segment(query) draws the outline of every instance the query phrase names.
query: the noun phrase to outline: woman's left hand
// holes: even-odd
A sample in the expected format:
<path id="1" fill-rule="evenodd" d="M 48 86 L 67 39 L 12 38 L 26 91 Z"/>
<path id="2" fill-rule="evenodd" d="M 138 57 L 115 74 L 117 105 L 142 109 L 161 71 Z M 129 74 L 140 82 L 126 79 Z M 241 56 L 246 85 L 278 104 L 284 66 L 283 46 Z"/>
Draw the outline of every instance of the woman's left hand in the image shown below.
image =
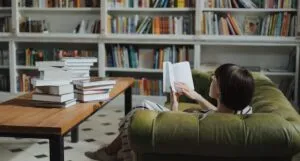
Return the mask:
<path id="1" fill-rule="evenodd" d="M 178 105 L 179 105 L 176 92 L 173 91 L 171 87 L 170 88 L 170 96 L 171 110 L 174 111 L 178 111 Z"/>

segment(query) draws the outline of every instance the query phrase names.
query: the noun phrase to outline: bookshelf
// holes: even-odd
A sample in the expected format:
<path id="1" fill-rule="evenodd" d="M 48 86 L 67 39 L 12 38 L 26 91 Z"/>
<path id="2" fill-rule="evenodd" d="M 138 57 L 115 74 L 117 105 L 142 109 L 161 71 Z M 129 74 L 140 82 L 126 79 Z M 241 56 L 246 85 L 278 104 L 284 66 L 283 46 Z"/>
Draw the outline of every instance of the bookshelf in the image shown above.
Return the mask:
<path id="1" fill-rule="evenodd" d="M 11 16 L 11 23 L 9 32 L 0 32 L 0 50 L 5 47 L 9 52 L 9 65 L 0 65 L 0 71 L 5 70 L 9 78 L 9 89 L 4 92 L 18 93 L 18 78 L 24 73 L 29 75 L 37 71 L 36 67 L 18 63 L 18 50 L 27 48 L 40 49 L 93 50 L 100 63 L 90 69 L 93 75 L 104 76 L 132 76 L 137 78 L 134 90 L 136 94 L 155 95 L 163 95 L 156 89 L 160 86 L 158 80 L 162 80 L 162 69 L 120 66 L 108 66 L 107 62 L 108 56 L 108 47 L 114 45 L 133 46 L 138 49 L 177 47 L 187 46 L 192 49 L 190 60 L 193 69 L 204 70 L 212 70 L 211 64 L 217 64 L 230 62 L 249 67 L 259 67 L 259 72 L 268 76 L 279 85 L 282 80 L 295 80 L 294 101 L 298 103 L 299 89 L 299 64 L 300 42 L 297 35 L 297 17 L 293 19 L 294 29 L 290 28 L 286 36 L 281 35 L 282 25 L 271 34 L 261 34 L 261 25 L 255 33 L 245 34 L 245 17 L 258 17 L 259 23 L 263 23 L 265 17 L 276 15 L 284 17 L 285 13 L 291 17 L 299 15 L 298 6 L 285 4 L 281 6 L 276 5 L 272 7 L 263 0 L 254 2 L 260 2 L 257 8 L 242 8 L 230 7 L 227 0 L 223 6 L 220 0 L 215 0 L 215 6 L 208 6 L 209 0 L 191 0 L 186 4 L 157 4 L 157 8 L 151 3 L 156 1 L 129 0 L 119 1 L 121 4 L 113 4 L 118 1 L 105 0 L 98 4 L 85 3 L 85 0 L 78 0 L 82 5 L 64 3 L 48 7 L 40 0 L 32 0 L 33 4 L 24 4 L 25 0 L 10 1 L 10 6 L 0 6 L 0 19 L 4 16 Z M 226 18 L 227 13 L 235 18 L 242 34 L 218 34 L 211 34 L 203 32 L 205 26 L 203 18 L 207 13 L 216 14 L 219 21 L 221 17 Z M 128 23 L 121 25 L 126 29 L 120 29 L 121 32 L 112 32 L 113 24 L 111 20 L 112 17 L 123 23 L 123 21 L 140 21 L 128 30 Z M 145 18 L 149 18 L 148 23 L 152 25 L 147 32 L 136 32 L 139 25 Z M 37 30 L 26 30 L 20 28 L 21 24 L 28 21 L 43 27 L 31 26 Z M 293 70 L 282 70 L 287 68 L 292 62 Z M 189 22 L 184 22 L 181 17 L 189 17 Z M 258 20 L 247 18 L 248 22 Z M 289 60 L 293 52 L 293 60 Z M 156 91 L 146 91 L 150 88 Z M 143 87 L 144 91 L 138 88 Z M 182 2 L 178 0 L 173 2 Z"/>

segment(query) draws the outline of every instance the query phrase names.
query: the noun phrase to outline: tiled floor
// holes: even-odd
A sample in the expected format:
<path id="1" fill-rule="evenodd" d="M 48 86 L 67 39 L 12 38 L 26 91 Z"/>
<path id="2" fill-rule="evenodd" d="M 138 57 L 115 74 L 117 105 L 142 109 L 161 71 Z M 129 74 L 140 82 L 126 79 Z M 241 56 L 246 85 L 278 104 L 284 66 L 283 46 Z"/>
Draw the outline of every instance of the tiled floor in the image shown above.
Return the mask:
<path id="1" fill-rule="evenodd" d="M 98 148 L 102 145 L 110 143 L 118 134 L 118 126 L 119 120 L 124 114 L 124 97 L 120 95 L 117 99 L 106 106 L 106 107 L 100 110 L 91 117 L 86 121 L 80 125 L 79 142 L 77 143 L 71 143 L 71 139 L 69 135 L 65 137 L 65 161 L 92 161 L 84 156 L 84 152 L 96 150 Z M 40 139 L 33 139 L 11 138 L 0 138 L 0 161 L 49 161 L 49 147 L 48 140 Z M 147 99 L 163 104 L 164 100 L 162 97 L 147 97 Z M 133 103 L 134 105 L 138 104 L 144 97 L 133 97 Z M 2 96 L 0 98 L 0 102 L 6 99 Z"/>

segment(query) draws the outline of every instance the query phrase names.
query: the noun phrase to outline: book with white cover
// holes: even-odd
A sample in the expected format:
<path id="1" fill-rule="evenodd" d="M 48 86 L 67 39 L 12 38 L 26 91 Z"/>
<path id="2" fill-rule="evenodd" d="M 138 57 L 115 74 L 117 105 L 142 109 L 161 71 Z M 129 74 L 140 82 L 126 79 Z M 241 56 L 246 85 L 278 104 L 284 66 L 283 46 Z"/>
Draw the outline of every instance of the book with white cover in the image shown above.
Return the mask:
<path id="1" fill-rule="evenodd" d="M 93 57 L 64 57 L 63 56 L 62 61 L 64 61 L 68 63 L 72 62 L 87 63 L 92 63 L 97 62 L 97 58 Z"/>
<path id="2" fill-rule="evenodd" d="M 66 102 L 66 101 L 74 99 L 74 93 L 68 93 L 70 94 L 59 95 L 55 95 L 39 94 L 33 94 L 32 96 L 32 100 L 41 101 L 56 102 Z"/>
<path id="3" fill-rule="evenodd" d="M 35 61 L 35 66 L 38 67 L 62 67 L 66 65 L 66 63 L 62 61 L 37 61 L 36 63 Z"/>
<path id="4" fill-rule="evenodd" d="M 66 94 L 69 93 L 73 93 L 74 91 L 74 86 L 70 84 L 66 84 L 68 85 L 54 86 L 39 86 L 35 88 L 35 93 L 43 94 L 60 95 Z"/>
<path id="5" fill-rule="evenodd" d="M 75 93 L 87 95 L 88 94 L 103 94 L 108 93 L 111 91 L 109 89 L 95 90 L 81 90 L 75 89 L 74 91 Z"/>
<path id="6" fill-rule="evenodd" d="M 82 102 L 97 101 L 105 101 L 109 99 L 109 93 L 101 94 L 91 94 L 85 95 L 77 93 L 75 93 L 75 95 L 77 99 L 78 100 Z"/>
<path id="7" fill-rule="evenodd" d="M 76 104 L 76 99 L 74 99 L 64 102 L 58 103 L 60 102 L 56 102 L 42 101 L 33 101 L 33 105 L 35 106 L 42 107 L 57 108 L 65 108 L 70 107 Z"/>
<path id="8" fill-rule="evenodd" d="M 34 86 L 57 86 L 70 84 L 73 81 L 69 80 L 44 80 L 36 78 L 34 78 L 31 80 L 31 84 Z"/>
<path id="9" fill-rule="evenodd" d="M 85 80 L 73 81 L 73 84 L 84 87 L 99 86 L 109 85 L 113 85 L 116 84 L 116 80 L 111 78 L 104 78 L 94 77 L 96 78 L 91 78 L 87 80 Z"/>
<path id="10" fill-rule="evenodd" d="M 64 80 L 71 80 L 72 78 L 72 73 L 69 71 L 58 68 L 52 67 L 47 68 L 49 69 L 44 69 L 44 67 L 42 71 L 40 71 L 40 79 L 45 80 L 57 80 L 58 78 Z"/>
<path id="11" fill-rule="evenodd" d="M 185 61 L 183 62 L 181 62 L 173 64 L 170 62 L 164 62 L 163 65 L 163 92 L 170 92 L 170 89 L 171 87 L 174 92 L 180 92 L 180 90 L 176 89 L 174 83 L 175 82 L 181 82 L 186 84 L 190 89 L 194 90 L 194 85 L 192 77 L 192 74 L 189 62 Z"/>
<path id="12" fill-rule="evenodd" d="M 169 111 L 171 110 L 161 105 L 148 100 L 143 100 L 142 104 L 141 102 L 141 106 L 142 106 L 150 110 L 163 112 L 165 111 Z"/>
<path id="13" fill-rule="evenodd" d="M 114 88 L 114 85 L 108 85 L 102 86 L 98 86 L 84 87 L 78 85 L 74 86 L 76 87 L 76 89 L 87 91 L 97 90 L 101 90 L 110 89 Z"/>

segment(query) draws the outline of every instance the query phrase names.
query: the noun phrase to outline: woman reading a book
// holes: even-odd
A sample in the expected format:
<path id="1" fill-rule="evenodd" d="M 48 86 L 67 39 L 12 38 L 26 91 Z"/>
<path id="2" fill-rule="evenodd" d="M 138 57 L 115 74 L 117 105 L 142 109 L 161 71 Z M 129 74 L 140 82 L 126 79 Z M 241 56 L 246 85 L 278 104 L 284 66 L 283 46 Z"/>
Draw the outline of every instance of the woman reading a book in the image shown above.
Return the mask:
<path id="1" fill-rule="evenodd" d="M 239 113 L 246 114 L 244 113 L 251 114 L 252 110 L 249 105 L 253 95 L 254 91 L 254 81 L 252 76 L 248 70 L 233 64 L 223 64 L 215 70 L 214 74 L 212 74 L 210 87 L 209 96 L 217 100 L 217 106 L 215 106 L 208 101 L 195 91 L 190 89 L 186 84 L 178 82 L 174 83 L 176 88 L 181 93 L 170 92 L 171 111 L 178 111 L 178 102 L 177 97 L 180 95 L 184 95 L 198 102 L 201 106 L 206 108 L 200 110 L 192 109 L 188 109 L 183 112 L 198 112 L 205 113 L 206 115 L 215 112 L 236 114 Z M 85 155 L 92 159 L 104 161 L 114 161 L 120 159 L 125 161 L 134 160 L 134 154 L 130 147 L 129 142 L 127 135 L 127 128 L 130 123 L 130 119 L 136 109 L 144 109 L 142 108 L 135 108 L 125 117 L 125 121 L 121 121 L 120 126 L 120 133 L 118 137 L 109 145 L 105 147 L 101 148 L 95 152 L 86 152 Z"/>

